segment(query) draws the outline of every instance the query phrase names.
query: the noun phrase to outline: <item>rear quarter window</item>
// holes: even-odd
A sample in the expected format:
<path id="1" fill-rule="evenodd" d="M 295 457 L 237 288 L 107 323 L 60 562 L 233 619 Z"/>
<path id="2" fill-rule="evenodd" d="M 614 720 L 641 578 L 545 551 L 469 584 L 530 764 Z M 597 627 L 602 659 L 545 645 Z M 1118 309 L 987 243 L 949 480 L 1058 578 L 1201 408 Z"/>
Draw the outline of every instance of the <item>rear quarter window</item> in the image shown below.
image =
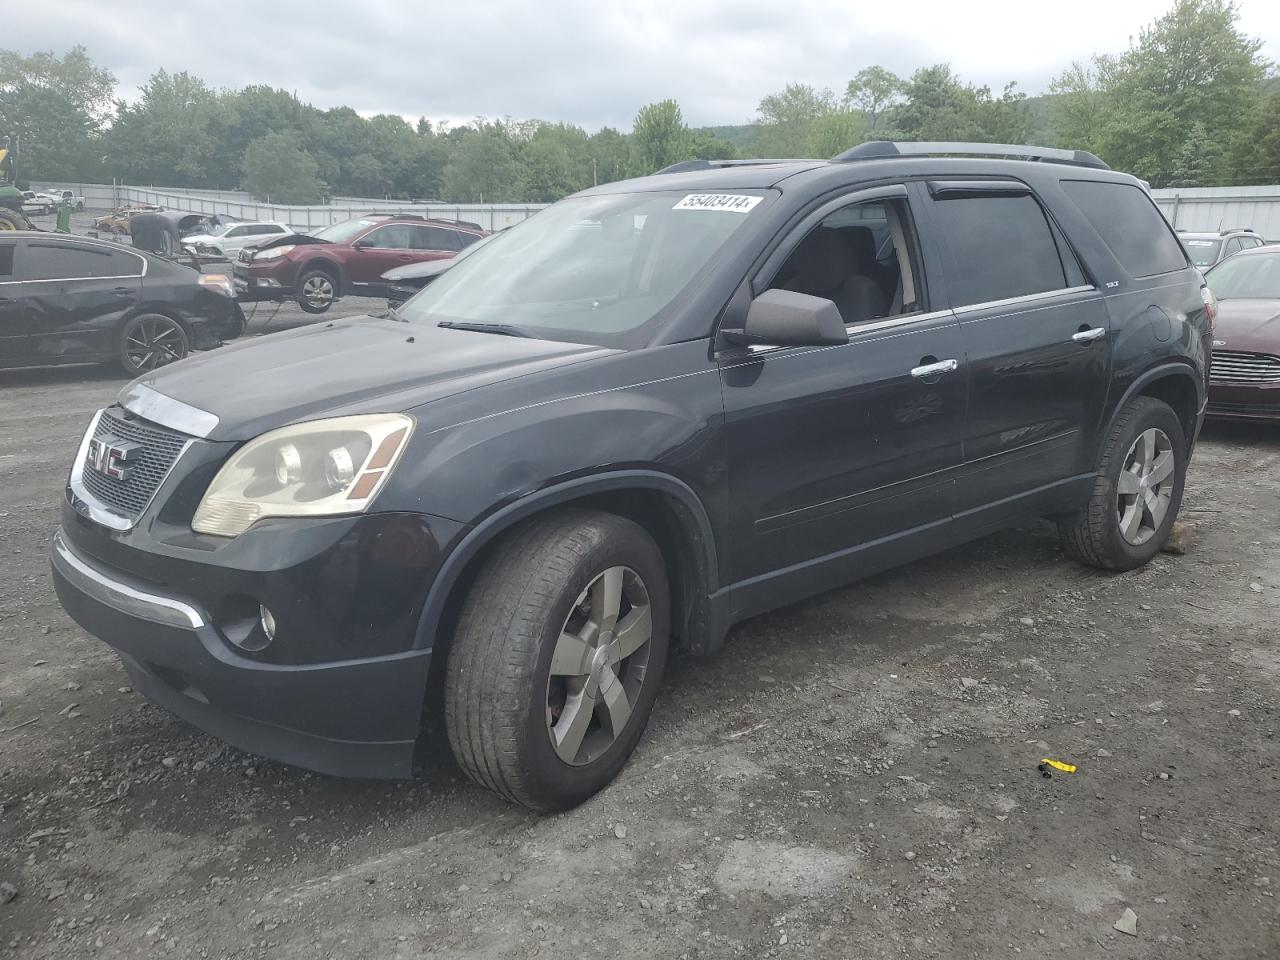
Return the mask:
<path id="1" fill-rule="evenodd" d="M 1142 278 L 1186 269 L 1187 259 L 1178 240 L 1150 197 L 1138 186 L 1115 182 L 1070 180 L 1061 182 L 1062 189 L 1089 221 L 1126 271 L 1133 277 Z"/>

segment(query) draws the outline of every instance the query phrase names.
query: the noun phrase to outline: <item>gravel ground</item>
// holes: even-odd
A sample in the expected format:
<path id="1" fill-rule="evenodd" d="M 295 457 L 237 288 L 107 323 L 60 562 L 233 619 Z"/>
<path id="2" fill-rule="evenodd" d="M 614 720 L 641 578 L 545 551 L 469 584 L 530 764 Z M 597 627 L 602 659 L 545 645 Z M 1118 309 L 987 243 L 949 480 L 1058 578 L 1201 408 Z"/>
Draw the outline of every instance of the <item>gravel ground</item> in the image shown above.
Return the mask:
<path id="1" fill-rule="evenodd" d="M 0 957 L 347 958 L 601 956 L 633 957 L 1014 958 L 1259 958 L 1280 956 L 1280 853 L 1277 849 L 1280 568 L 1280 428 L 1208 427 L 1193 464 L 1183 514 L 1195 525 L 1186 556 L 1163 555 L 1137 573 L 1105 576 L 1064 559 L 1047 524 L 1033 523 L 741 625 L 717 661 L 675 660 L 645 740 L 615 785 L 573 812 L 544 819 L 509 806 L 461 778 L 436 734 L 425 737 L 415 778 L 404 783 L 348 782 L 309 774 L 236 752 L 142 700 L 106 647 L 74 626 L 54 601 L 45 558 L 69 457 L 92 410 L 109 402 L 122 383 L 106 371 L 78 369 L 0 373 L 0 564 L 0 885 Z M 1037 772 L 1044 756 L 1079 764 L 1076 774 Z M 264 329 L 301 322 L 282 310 Z M 333 316 L 370 305 L 344 300 Z"/>

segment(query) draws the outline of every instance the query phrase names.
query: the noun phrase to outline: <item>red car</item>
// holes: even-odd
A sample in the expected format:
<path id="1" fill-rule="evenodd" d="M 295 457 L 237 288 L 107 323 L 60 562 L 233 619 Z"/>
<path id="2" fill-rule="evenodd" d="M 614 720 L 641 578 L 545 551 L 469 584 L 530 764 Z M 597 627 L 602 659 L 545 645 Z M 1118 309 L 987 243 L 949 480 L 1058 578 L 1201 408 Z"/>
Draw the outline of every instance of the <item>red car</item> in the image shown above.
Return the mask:
<path id="1" fill-rule="evenodd" d="M 394 266 L 450 258 L 487 234 L 479 225 L 460 221 L 433 220 L 414 215 L 373 215 L 328 226 L 312 235 L 290 234 L 241 251 L 233 266 L 233 280 L 239 300 L 296 300 L 303 311 L 321 314 L 343 295 L 386 296 L 387 285 L 381 276 Z"/>
<path id="2" fill-rule="evenodd" d="M 1280 420 L 1280 246 L 1268 245 L 1237 253 L 1206 272 L 1205 279 L 1219 303 L 1208 389 L 1208 415 L 1221 418 Z"/>

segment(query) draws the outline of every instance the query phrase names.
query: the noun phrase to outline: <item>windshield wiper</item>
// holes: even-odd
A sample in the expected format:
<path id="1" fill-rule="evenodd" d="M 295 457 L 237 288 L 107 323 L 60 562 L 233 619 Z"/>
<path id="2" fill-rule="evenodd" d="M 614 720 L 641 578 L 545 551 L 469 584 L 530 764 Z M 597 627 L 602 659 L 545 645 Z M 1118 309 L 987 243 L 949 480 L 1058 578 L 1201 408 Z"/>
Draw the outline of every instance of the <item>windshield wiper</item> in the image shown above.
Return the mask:
<path id="1" fill-rule="evenodd" d="M 507 324 L 457 321 L 441 321 L 436 326 L 444 328 L 486 333 L 516 337 L 531 338 L 531 334 L 516 327 Z"/>

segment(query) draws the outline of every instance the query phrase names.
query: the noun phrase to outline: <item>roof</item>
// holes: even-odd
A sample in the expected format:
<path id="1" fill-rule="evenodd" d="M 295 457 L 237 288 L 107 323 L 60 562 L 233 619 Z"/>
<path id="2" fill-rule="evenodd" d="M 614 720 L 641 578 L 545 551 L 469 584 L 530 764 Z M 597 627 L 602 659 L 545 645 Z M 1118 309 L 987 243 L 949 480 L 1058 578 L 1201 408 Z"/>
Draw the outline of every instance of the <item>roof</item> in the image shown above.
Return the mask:
<path id="1" fill-rule="evenodd" d="M 1251 228 L 1229 228 L 1216 231 L 1199 231 L 1177 230 L 1179 237 L 1197 239 L 1217 239 L 1237 234 L 1259 235 L 1256 231 Z"/>

